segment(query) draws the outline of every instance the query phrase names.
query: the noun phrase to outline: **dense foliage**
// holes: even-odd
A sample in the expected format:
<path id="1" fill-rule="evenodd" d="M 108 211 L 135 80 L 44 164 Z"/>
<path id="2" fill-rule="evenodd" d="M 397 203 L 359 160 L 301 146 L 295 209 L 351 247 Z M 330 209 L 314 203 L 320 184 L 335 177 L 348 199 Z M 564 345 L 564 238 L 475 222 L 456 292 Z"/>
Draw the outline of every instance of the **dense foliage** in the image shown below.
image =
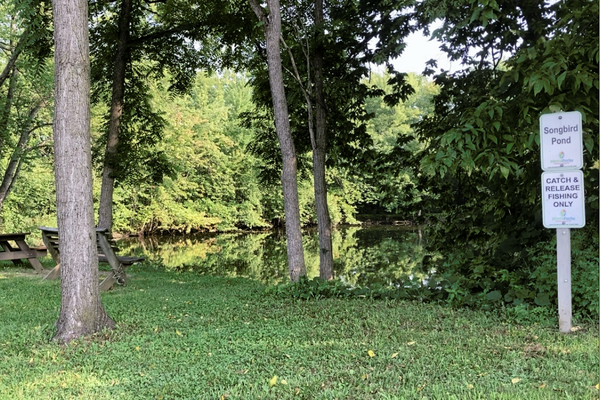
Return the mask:
<path id="1" fill-rule="evenodd" d="M 547 302 L 552 293 L 535 270 L 536 246 L 549 240 L 553 231 L 543 228 L 541 222 L 539 135 L 539 114 L 562 110 L 582 112 L 584 122 L 586 211 L 589 228 L 583 232 L 597 242 L 598 204 L 598 2 L 571 0 L 553 3 L 494 1 L 477 3 L 459 0 L 451 3 L 427 1 L 419 8 L 426 22 L 440 17 L 444 25 L 433 34 L 442 39 L 450 58 L 462 60 L 466 69 L 453 73 L 443 72 L 434 77 L 441 90 L 434 100 L 435 112 L 416 124 L 416 137 L 425 147 L 411 155 L 420 188 L 431 190 L 422 203 L 429 225 L 429 245 L 444 256 L 431 266 L 439 276 L 454 281 L 461 290 L 464 302 L 468 304 L 472 295 L 488 294 L 489 298 L 515 304 L 525 301 Z M 406 154 L 406 148 L 398 147 L 397 154 Z M 597 293 L 597 282 L 590 287 Z M 597 313 L 593 306 L 588 311 Z"/>
<path id="2" fill-rule="evenodd" d="M 238 115 L 253 108 L 251 92 L 246 75 L 226 72 L 217 75 L 198 75 L 189 95 L 173 97 L 163 89 L 165 85 L 155 85 L 149 89 L 154 99 L 151 106 L 166 123 L 162 141 L 154 145 L 164 165 L 169 165 L 171 172 L 158 184 L 153 177 L 156 165 L 142 158 L 133 172 L 135 179 L 124 179 L 115 189 L 114 210 L 114 231 L 153 233 L 168 232 L 223 231 L 241 228 L 260 229 L 280 225 L 284 217 L 281 190 L 277 181 L 263 181 L 260 174 L 270 164 L 245 150 L 258 132 L 240 125 Z M 356 207 L 361 204 L 383 204 L 386 208 L 398 210 L 398 199 L 403 199 L 403 187 L 410 179 L 408 170 L 397 177 L 388 167 L 386 172 L 389 182 L 383 192 L 377 182 L 379 178 L 364 176 L 359 171 L 346 168 L 330 168 L 327 177 L 329 185 L 329 207 L 333 223 L 356 223 Z M 23 170 L 24 176 L 14 188 L 3 214 L 5 231 L 20 229 L 35 230 L 38 225 L 55 225 L 52 159 L 50 155 L 31 159 L 31 166 Z M 415 120 L 434 89 L 431 84 L 417 84 L 421 78 L 411 76 L 418 92 L 405 103 L 387 109 L 380 98 L 370 99 L 366 108 L 373 116 L 366 128 L 374 143 L 374 149 L 383 155 L 387 153 L 398 131 L 403 135 L 410 131 L 409 124 Z M 312 179 L 309 174 L 303 174 L 299 186 L 302 224 L 309 225 L 316 223 Z M 93 108 L 93 133 L 98 138 L 103 128 L 103 105 Z M 385 86 L 386 77 L 374 73 L 369 84 Z M 100 182 L 99 176 L 95 186 L 95 197 L 99 198 Z"/>

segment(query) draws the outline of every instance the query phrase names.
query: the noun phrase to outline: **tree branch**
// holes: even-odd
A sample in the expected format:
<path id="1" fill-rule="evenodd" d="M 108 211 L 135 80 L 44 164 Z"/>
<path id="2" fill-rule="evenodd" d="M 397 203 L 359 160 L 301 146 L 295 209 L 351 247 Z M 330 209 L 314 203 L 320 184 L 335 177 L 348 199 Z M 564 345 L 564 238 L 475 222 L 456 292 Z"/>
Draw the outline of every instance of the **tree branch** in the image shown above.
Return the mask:
<path id="1" fill-rule="evenodd" d="M 22 51 L 28 35 L 29 30 L 26 30 L 21 36 L 11 56 L 7 62 L 1 74 L 0 72 L 0 86 L 1 88 L 8 77 L 9 77 L 14 66 L 18 58 Z"/>
<path id="2" fill-rule="evenodd" d="M 248 0 L 250 4 L 251 7 L 259 20 L 260 21 L 264 23 L 265 25 L 268 24 L 268 16 L 264 9 L 258 4 L 256 0 Z"/>
<path id="3" fill-rule="evenodd" d="M 294 72 L 293 76 L 294 76 L 298 83 L 305 97 L 307 105 L 308 116 L 309 134 L 313 151 L 316 149 L 316 144 L 314 134 L 313 124 L 312 107 L 312 102 L 311 97 L 309 93 L 311 85 L 310 79 L 310 75 L 309 75 L 307 84 L 308 90 L 304 87 L 296 65 L 295 60 L 291 51 L 289 47 L 282 36 L 280 36 L 280 40 L 282 44 L 288 53 L 291 61 Z M 306 63 L 309 63 L 308 59 Z"/>

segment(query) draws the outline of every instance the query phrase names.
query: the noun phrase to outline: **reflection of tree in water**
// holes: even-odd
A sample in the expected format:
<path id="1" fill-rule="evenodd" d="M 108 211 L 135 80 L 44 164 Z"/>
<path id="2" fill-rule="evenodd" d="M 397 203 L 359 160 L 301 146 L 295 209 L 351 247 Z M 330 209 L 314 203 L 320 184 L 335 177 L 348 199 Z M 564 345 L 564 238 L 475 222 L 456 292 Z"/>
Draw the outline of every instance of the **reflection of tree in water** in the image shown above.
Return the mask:
<path id="1" fill-rule="evenodd" d="M 414 277 L 421 279 L 426 278 L 428 274 L 422 270 L 423 249 L 418 232 L 413 230 L 402 229 L 395 227 L 378 227 L 358 230 L 353 234 L 354 242 L 347 241 L 342 242 L 348 246 L 342 249 L 336 263 L 336 276 L 348 283 L 363 286 L 378 283 L 384 285 L 394 285 Z"/>
<path id="2" fill-rule="evenodd" d="M 120 247 L 131 254 L 143 254 L 151 261 L 162 264 L 167 270 L 182 271 L 193 271 L 204 274 L 233 277 L 247 277 L 271 284 L 288 282 L 287 259 L 284 234 L 281 230 L 256 233 L 236 233 L 212 235 L 166 236 L 124 240 L 120 241 Z M 420 269 L 423 251 L 417 232 L 396 227 L 384 227 L 378 226 L 369 228 L 345 227 L 334 231 L 332 237 L 333 244 L 335 276 L 351 284 L 366 285 L 375 283 L 390 284 L 404 280 L 410 276 L 426 277 Z M 303 234 L 307 272 L 310 279 L 319 274 L 318 238 L 315 230 L 306 230 Z"/>

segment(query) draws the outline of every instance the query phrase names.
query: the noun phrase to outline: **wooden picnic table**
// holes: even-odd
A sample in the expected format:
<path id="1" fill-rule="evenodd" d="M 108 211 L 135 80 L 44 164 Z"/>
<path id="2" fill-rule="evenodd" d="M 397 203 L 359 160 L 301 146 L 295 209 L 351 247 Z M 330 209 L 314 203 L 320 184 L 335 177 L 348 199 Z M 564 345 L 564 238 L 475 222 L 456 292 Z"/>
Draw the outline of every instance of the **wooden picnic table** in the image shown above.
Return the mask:
<path id="1" fill-rule="evenodd" d="M 44 268 L 37 258 L 46 256 L 46 249 L 32 249 L 25 241 L 25 237 L 31 233 L 27 232 L 25 233 L 20 233 L 0 234 L 0 261 L 5 260 L 10 260 L 16 265 L 23 264 L 22 260 L 24 260 L 30 264 L 37 272 L 44 272 Z"/>
<path id="2" fill-rule="evenodd" d="M 112 271 L 100 284 L 100 291 L 108 291 L 115 283 L 125 286 L 127 277 L 125 270 L 130 266 L 138 262 L 144 261 L 145 257 L 125 256 L 117 255 L 118 248 L 114 240 L 106 229 L 100 228 L 95 228 L 98 253 L 98 261 L 110 264 Z M 60 253 L 58 229 L 53 227 L 38 227 L 42 232 L 42 238 L 49 252 L 57 266 L 47 274 L 44 279 L 56 279 L 60 278 Z"/>

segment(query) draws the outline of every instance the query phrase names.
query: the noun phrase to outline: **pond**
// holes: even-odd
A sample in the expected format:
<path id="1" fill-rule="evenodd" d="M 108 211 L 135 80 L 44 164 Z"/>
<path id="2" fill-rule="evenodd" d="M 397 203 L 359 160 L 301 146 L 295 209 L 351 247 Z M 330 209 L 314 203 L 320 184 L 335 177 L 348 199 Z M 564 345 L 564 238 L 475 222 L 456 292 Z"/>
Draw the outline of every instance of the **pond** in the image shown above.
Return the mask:
<path id="1" fill-rule="evenodd" d="M 230 233 L 177 236 L 161 236 L 121 239 L 118 244 L 124 254 L 144 255 L 149 261 L 162 264 L 166 269 L 178 271 L 193 271 L 198 273 L 232 277 L 245 277 L 258 280 L 267 284 L 274 284 L 288 281 L 287 260 L 284 231 L 244 233 Z M 332 234 L 335 278 L 354 285 L 369 285 L 375 283 L 391 285 L 411 277 L 424 279 L 426 275 L 422 269 L 422 262 L 424 254 L 420 229 L 382 225 L 376 225 L 367 227 L 343 227 L 335 229 Z M 318 234 L 315 229 L 303 231 L 303 238 L 308 278 L 319 276 Z"/>

